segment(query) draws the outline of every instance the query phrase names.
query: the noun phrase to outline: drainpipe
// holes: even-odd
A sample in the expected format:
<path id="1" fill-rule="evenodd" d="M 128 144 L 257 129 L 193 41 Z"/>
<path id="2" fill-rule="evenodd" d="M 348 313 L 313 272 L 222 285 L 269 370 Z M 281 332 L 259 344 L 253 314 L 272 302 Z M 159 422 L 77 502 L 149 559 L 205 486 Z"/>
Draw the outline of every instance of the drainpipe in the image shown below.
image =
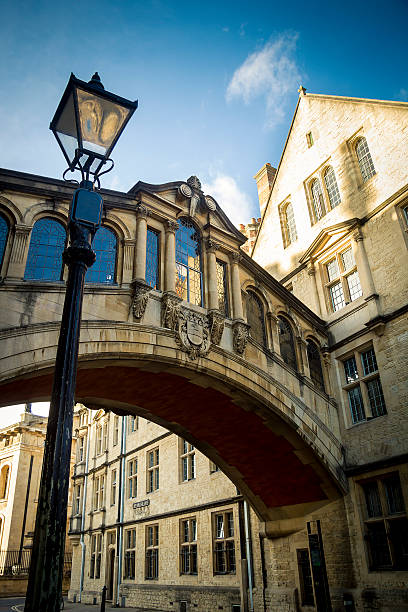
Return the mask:
<path id="1" fill-rule="evenodd" d="M 244 500 L 244 514 L 245 534 L 246 552 L 248 568 L 248 578 L 249 598 L 249 602 L 250 612 L 254 612 L 253 595 L 253 590 L 252 555 L 252 545 L 250 531 L 249 508 L 248 503 Z"/>
<path id="2" fill-rule="evenodd" d="M 87 489 L 88 475 L 89 463 L 90 441 L 91 426 L 88 422 L 86 457 L 85 470 L 83 490 L 82 511 L 81 522 L 81 535 L 80 539 L 81 551 L 81 568 L 80 579 L 79 598 L 79 602 L 83 601 L 82 600 L 82 595 L 84 579 L 85 557 L 85 546 L 84 539 L 85 519 L 86 501 Z"/>
<path id="3" fill-rule="evenodd" d="M 126 442 L 127 420 L 127 415 L 122 418 L 121 456 L 121 460 L 119 476 L 119 488 L 118 507 L 119 505 L 118 520 L 119 525 L 118 532 L 118 543 L 117 547 L 118 561 L 117 581 L 116 592 L 116 603 L 115 607 L 120 607 L 120 600 L 119 590 L 121 582 L 122 568 L 122 558 L 123 536 L 124 501 L 125 475 L 125 464 Z"/>

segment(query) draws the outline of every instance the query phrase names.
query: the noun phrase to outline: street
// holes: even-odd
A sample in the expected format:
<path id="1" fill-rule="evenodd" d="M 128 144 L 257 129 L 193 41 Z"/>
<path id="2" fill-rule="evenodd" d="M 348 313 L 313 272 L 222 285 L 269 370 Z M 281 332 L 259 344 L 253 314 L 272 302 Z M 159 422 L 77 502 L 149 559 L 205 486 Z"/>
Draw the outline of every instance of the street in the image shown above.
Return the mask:
<path id="1" fill-rule="evenodd" d="M 12 597 L 10 598 L 0 598 L 0 612 L 24 612 L 24 607 L 25 597 Z M 64 598 L 64 611 L 81 612 L 100 612 L 100 604 L 95 604 L 97 605 L 74 603 L 68 602 L 66 598 Z M 126 607 L 127 612 L 153 612 L 153 611 L 143 608 L 132 608 Z M 108 602 L 106 605 L 106 611 L 115 610 Z M 160 612 L 162 611 L 156 610 L 154 612 Z"/>

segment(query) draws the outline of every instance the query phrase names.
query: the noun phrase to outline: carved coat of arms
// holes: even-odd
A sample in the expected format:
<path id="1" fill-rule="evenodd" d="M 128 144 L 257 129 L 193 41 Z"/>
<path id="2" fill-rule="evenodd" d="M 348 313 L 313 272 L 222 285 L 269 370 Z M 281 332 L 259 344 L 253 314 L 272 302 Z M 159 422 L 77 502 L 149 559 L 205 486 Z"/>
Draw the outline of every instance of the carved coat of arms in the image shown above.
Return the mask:
<path id="1" fill-rule="evenodd" d="M 209 325 L 207 317 L 198 313 L 188 310 L 180 309 L 178 326 L 176 334 L 176 341 L 181 350 L 187 352 L 189 358 L 193 360 L 199 357 L 207 355 L 211 345 Z"/>

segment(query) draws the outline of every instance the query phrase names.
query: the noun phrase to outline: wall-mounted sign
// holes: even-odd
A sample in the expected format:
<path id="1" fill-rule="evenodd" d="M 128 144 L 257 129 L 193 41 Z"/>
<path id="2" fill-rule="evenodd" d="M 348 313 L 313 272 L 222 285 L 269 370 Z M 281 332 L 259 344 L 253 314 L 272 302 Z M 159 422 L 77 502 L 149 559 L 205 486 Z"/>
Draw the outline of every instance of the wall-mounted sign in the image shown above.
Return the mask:
<path id="1" fill-rule="evenodd" d="M 133 505 L 133 509 L 136 509 L 145 507 L 150 505 L 150 499 L 149 499 L 138 502 L 134 502 Z"/>

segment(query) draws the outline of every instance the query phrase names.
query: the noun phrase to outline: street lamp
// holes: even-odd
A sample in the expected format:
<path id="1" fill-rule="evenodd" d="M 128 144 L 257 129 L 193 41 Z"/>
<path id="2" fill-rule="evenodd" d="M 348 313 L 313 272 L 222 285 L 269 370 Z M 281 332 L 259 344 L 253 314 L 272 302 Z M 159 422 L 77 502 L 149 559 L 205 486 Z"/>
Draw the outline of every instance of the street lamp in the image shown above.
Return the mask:
<path id="1" fill-rule="evenodd" d="M 95 182 L 100 187 L 99 177 L 113 168 L 113 162 L 109 157 L 124 128 L 137 107 L 137 101 L 132 102 L 105 90 L 96 72 L 89 83 L 79 80 L 72 74 L 50 126 L 68 163 L 68 167 L 64 174 L 80 170 L 81 182 L 73 197 L 69 214 L 69 232 L 70 244 L 63 254 L 63 260 L 69 270 L 56 359 L 45 446 L 31 561 L 25 605 L 25 612 L 58 612 L 60 608 L 64 557 L 74 401 L 84 280 L 87 269 L 95 262 L 95 254 L 92 249 L 92 240 L 101 223 L 103 204 L 102 197 L 94 189 Z"/>

